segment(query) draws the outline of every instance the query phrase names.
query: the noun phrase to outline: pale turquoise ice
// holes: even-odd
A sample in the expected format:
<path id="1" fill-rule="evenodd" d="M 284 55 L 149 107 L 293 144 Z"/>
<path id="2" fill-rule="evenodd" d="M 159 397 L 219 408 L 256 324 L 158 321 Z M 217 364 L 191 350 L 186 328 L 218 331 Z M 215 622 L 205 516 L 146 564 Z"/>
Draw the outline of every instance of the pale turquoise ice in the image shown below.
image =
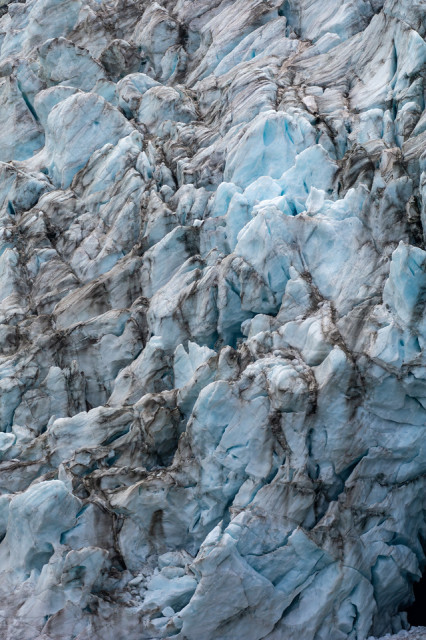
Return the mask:
<path id="1" fill-rule="evenodd" d="M 426 426 L 426 188 L 424 76 L 426 53 L 423 4 L 416 0 L 293 0 L 163 3 L 128 0 L 32 0 L 9 3 L 0 20 L 0 636 L 6 640 L 161 640 L 358 640 L 402 628 L 413 585 L 424 569 Z"/>

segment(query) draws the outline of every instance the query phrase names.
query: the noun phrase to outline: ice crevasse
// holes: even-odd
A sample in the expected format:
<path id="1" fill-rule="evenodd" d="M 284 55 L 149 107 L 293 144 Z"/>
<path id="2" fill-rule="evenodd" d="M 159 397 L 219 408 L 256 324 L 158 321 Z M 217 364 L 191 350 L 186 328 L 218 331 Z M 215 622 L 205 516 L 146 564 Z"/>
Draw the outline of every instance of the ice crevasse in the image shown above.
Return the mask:
<path id="1" fill-rule="evenodd" d="M 0 637 L 5 640 L 361 640 L 406 628 L 413 588 L 425 568 L 426 383 L 426 114 L 425 110 L 426 4 L 421 0 L 172 0 L 0 0 Z"/>

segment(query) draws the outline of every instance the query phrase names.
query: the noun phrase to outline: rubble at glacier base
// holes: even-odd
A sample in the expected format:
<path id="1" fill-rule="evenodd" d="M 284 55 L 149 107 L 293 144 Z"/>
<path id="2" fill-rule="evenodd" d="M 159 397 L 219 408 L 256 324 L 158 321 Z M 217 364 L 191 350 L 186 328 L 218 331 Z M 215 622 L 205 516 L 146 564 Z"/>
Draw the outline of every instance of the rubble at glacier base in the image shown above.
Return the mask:
<path id="1" fill-rule="evenodd" d="M 359 640 L 407 629 L 406 609 L 425 565 L 426 385 L 426 218 L 425 3 L 421 0 L 180 0 L 1 0 L 0 15 L 0 635 L 3 640 Z"/>
<path id="2" fill-rule="evenodd" d="M 398 633 L 394 635 L 387 634 L 380 640 L 424 640 L 426 637 L 426 627 L 413 627 L 410 631 L 403 630 Z M 375 640 L 371 638 L 370 640 Z"/>

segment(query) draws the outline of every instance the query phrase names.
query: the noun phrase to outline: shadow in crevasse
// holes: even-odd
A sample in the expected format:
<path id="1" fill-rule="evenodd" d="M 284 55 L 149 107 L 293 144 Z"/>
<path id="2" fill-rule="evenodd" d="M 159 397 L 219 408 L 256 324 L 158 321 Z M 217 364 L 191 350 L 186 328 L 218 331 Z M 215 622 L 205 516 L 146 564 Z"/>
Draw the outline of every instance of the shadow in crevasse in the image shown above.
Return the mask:
<path id="1" fill-rule="evenodd" d="M 414 600 L 412 604 L 406 608 L 408 623 L 413 626 L 426 626 L 426 571 L 420 580 L 413 585 L 414 596 Z"/>

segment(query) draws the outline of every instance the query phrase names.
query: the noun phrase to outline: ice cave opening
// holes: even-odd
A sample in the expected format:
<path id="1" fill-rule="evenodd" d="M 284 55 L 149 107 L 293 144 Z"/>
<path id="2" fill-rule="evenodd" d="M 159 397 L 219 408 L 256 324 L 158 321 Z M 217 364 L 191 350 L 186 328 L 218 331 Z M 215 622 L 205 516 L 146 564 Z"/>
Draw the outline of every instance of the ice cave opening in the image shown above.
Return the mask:
<path id="1" fill-rule="evenodd" d="M 426 626 L 426 571 L 420 580 L 413 585 L 414 597 L 414 601 L 407 609 L 407 619 L 411 626 Z"/>

